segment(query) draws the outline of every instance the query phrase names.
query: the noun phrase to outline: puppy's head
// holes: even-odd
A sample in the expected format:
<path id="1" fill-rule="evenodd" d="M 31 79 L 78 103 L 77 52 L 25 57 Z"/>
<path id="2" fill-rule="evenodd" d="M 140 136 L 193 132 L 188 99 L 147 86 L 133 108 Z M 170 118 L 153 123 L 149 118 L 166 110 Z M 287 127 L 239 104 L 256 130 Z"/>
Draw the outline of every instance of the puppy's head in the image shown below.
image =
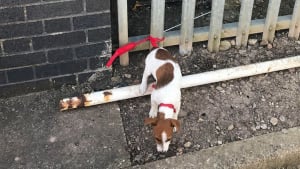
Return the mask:
<path id="1" fill-rule="evenodd" d="M 153 127 L 153 132 L 154 136 L 157 146 L 157 151 L 160 152 L 164 152 L 168 151 L 169 145 L 171 141 L 173 133 L 173 132 L 177 132 L 180 126 L 180 122 L 178 120 L 172 119 L 165 119 L 163 113 L 158 113 L 159 115 L 158 117 L 152 118 L 146 118 L 145 120 L 145 124 L 147 125 L 151 124 Z"/>

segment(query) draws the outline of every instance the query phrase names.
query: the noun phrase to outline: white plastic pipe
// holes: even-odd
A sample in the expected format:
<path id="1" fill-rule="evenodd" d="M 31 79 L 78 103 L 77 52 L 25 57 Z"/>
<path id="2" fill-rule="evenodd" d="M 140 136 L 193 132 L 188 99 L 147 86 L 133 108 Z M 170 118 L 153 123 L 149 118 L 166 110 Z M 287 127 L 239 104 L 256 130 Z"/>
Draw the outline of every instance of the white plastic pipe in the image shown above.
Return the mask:
<path id="1" fill-rule="evenodd" d="M 186 88 L 201 85 L 223 81 L 245 77 L 266 73 L 282 70 L 293 68 L 300 67 L 300 56 L 291 57 L 263 62 L 230 68 L 213 71 L 206 72 L 197 74 L 184 76 L 181 84 L 181 88 Z M 143 96 L 139 92 L 139 85 L 135 85 L 126 87 L 118 88 L 102 91 L 85 94 L 79 97 L 66 98 L 60 101 L 60 105 L 61 111 L 81 107 L 86 107 L 106 103 L 121 100 Z M 151 92 L 151 88 L 150 86 L 145 95 L 149 95 Z"/>

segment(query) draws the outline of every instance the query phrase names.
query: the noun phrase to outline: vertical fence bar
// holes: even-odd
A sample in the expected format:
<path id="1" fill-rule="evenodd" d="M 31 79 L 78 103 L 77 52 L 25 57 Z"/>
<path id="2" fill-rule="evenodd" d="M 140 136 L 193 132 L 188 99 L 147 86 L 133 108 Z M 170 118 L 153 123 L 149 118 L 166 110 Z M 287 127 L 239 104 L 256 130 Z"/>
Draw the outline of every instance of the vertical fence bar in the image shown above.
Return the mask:
<path id="1" fill-rule="evenodd" d="M 125 44 L 128 43 L 128 24 L 127 7 L 127 0 L 117 0 L 118 16 L 118 24 L 119 40 L 119 44 L 120 46 Z M 123 66 L 127 66 L 129 63 L 129 59 L 128 52 L 120 56 L 120 64 Z"/>
<path id="2" fill-rule="evenodd" d="M 268 41 L 271 42 L 273 41 L 275 34 L 276 26 L 279 12 L 281 0 L 269 0 L 268 8 L 267 13 L 266 19 L 263 32 L 262 43 L 268 44 L 267 43 Z"/>
<path id="3" fill-rule="evenodd" d="M 192 51 L 193 38 L 194 26 L 194 20 L 195 12 L 196 0 L 183 0 L 182 5 L 182 12 L 181 23 L 180 38 L 179 51 L 180 55 L 190 55 Z"/>
<path id="4" fill-rule="evenodd" d="M 249 36 L 249 32 L 251 21 L 252 12 L 254 1 L 255 0 L 242 0 L 241 5 L 239 20 L 237 33 L 236 40 L 236 46 L 238 47 L 243 46 L 247 46 L 248 36 Z"/>
<path id="5" fill-rule="evenodd" d="M 210 28 L 208 40 L 208 49 L 210 52 L 215 51 L 219 51 L 220 42 L 221 38 L 222 29 L 223 21 L 223 14 L 224 10 L 225 0 L 212 0 L 212 11 L 210 23 Z"/>
<path id="6" fill-rule="evenodd" d="M 164 35 L 164 25 L 165 7 L 165 0 L 152 0 L 151 7 L 151 20 L 150 35 L 155 37 L 162 38 Z M 161 42 L 160 41 L 159 46 L 163 46 L 163 42 Z M 150 47 L 151 49 L 151 46 Z"/>
<path id="7" fill-rule="evenodd" d="M 294 7 L 292 18 L 289 30 L 289 32 L 288 36 L 291 38 L 293 38 L 297 40 L 299 38 L 300 30 L 300 0 L 296 0 Z"/>

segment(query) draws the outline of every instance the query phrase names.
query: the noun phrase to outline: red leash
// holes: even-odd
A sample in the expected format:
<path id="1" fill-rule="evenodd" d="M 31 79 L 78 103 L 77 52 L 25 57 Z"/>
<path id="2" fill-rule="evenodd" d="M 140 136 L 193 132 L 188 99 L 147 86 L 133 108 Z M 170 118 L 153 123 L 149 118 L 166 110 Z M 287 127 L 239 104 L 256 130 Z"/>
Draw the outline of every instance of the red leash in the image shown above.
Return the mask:
<path id="1" fill-rule="evenodd" d="M 147 37 L 136 42 L 131 42 L 124 45 L 117 49 L 114 54 L 110 57 L 109 61 L 106 63 L 106 67 L 110 67 L 116 58 L 125 53 L 133 49 L 138 45 L 148 40 L 149 40 L 152 46 L 154 47 L 158 47 L 158 43 L 164 40 L 164 36 L 163 38 L 158 38 L 152 37 L 151 35 Z"/>

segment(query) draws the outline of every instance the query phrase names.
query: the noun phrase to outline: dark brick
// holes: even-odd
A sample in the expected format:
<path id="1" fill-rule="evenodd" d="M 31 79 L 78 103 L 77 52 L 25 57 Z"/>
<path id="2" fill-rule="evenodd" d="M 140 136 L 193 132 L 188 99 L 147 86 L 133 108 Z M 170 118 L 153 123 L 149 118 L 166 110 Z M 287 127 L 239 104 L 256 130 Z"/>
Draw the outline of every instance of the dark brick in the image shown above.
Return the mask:
<path id="1" fill-rule="evenodd" d="M 105 10 L 109 10 L 110 8 L 110 1 L 108 0 L 86 0 L 86 6 L 87 12 L 92 12 Z"/>
<path id="2" fill-rule="evenodd" d="M 33 71 L 32 67 L 25 67 L 27 68 L 22 68 L 9 70 L 7 71 L 8 81 L 8 82 L 12 83 L 10 82 L 20 82 L 24 81 L 31 80 L 35 77 L 33 75 Z"/>
<path id="3" fill-rule="evenodd" d="M 85 34 L 83 31 L 79 31 L 77 32 L 66 33 L 55 35 L 50 35 L 39 37 L 34 37 L 32 40 L 34 50 L 46 48 L 59 47 L 77 44 L 84 43 L 86 40 Z"/>
<path id="4" fill-rule="evenodd" d="M 102 29 L 89 30 L 88 33 L 88 38 L 89 42 L 97 42 L 101 41 L 110 40 L 111 38 L 111 29 L 109 28 L 100 28 Z"/>
<path id="5" fill-rule="evenodd" d="M 86 82 L 95 72 L 89 72 L 87 73 L 82 73 L 78 75 L 78 80 L 79 84 Z"/>
<path id="6" fill-rule="evenodd" d="M 96 58 L 90 58 L 90 69 L 93 70 L 100 68 L 103 68 L 108 60 L 110 58 L 104 57 L 98 57 Z"/>
<path id="7" fill-rule="evenodd" d="M 46 62 L 45 52 L 38 52 L 36 53 L 32 53 L 16 55 L 8 56 L 4 57 L 0 57 L 0 69 L 6 68 L 10 68 L 15 67 L 24 66 L 38 64 Z"/>
<path id="8" fill-rule="evenodd" d="M 38 2 L 40 2 L 40 0 L 0 0 L 1 7 L 2 6 L 7 6 L 20 5 L 33 3 Z"/>
<path id="9" fill-rule="evenodd" d="M 73 60 L 75 61 L 71 61 L 63 63 L 60 64 L 61 74 L 66 74 L 80 72 L 85 71 L 83 70 L 87 69 L 87 60 Z"/>
<path id="10" fill-rule="evenodd" d="M 49 80 L 50 79 L 44 79 L 42 80 L 38 80 L 34 81 L 26 82 L 15 84 L 9 84 L 4 86 L 0 86 L 0 97 L 10 97 L 28 93 L 41 91 L 46 90 L 51 88 L 51 84 Z"/>
<path id="11" fill-rule="evenodd" d="M 0 9 L 0 23 L 6 23 L 18 21 L 23 21 L 25 20 L 24 13 L 24 8 L 20 7 L 14 7 L 12 8 L 8 8 Z"/>
<path id="12" fill-rule="evenodd" d="M 71 60 L 73 59 L 73 55 L 72 48 L 63 48 L 65 49 L 61 49 L 48 51 L 48 61 L 52 63 L 56 62 L 65 61 Z"/>
<path id="13" fill-rule="evenodd" d="M 74 75 L 68 75 L 70 76 L 66 76 L 55 78 L 52 79 L 52 84 L 54 88 L 59 88 L 64 85 L 76 85 L 76 76 Z"/>
<path id="14" fill-rule="evenodd" d="M 24 38 L 21 39 L 9 40 L 4 41 L 3 44 L 4 52 L 7 53 L 12 53 L 25 51 L 29 51 L 30 49 L 30 39 Z"/>
<path id="15" fill-rule="evenodd" d="M 43 33 L 43 28 L 41 20 L 36 22 L 32 22 L 16 24 L 2 25 L 0 27 L 0 39 L 7 38 L 18 37 L 22 36 L 35 35 Z"/>
<path id="16" fill-rule="evenodd" d="M 27 11 L 27 16 L 29 20 L 34 19 L 38 19 L 49 18 L 59 16 L 64 16 L 81 13 L 83 10 L 82 4 L 82 0 L 76 0 L 72 1 L 68 1 L 64 2 L 65 1 L 55 3 L 47 4 L 35 5 L 26 7 Z"/>
<path id="17" fill-rule="evenodd" d="M 90 45 L 82 46 L 75 48 L 75 51 L 76 55 L 78 58 L 89 57 L 101 55 L 103 50 L 106 50 L 106 46 L 105 43 L 97 43 L 99 44 L 94 44 Z"/>
<path id="18" fill-rule="evenodd" d="M 74 29 L 83 29 L 95 27 L 101 26 L 110 25 L 110 13 L 101 13 L 103 14 L 99 14 L 83 16 L 75 17 L 73 20 Z"/>
<path id="19" fill-rule="evenodd" d="M 39 78 L 54 76 L 60 75 L 60 68 L 59 64 L 48 64 L 46 65 L 36 66 L 36 71 L 35 69 L 36 75 L 36 77 Z"/>
<path id="20" fill-rule="evenodd" d="M 5 71 L 0 71 L 0 84 L 5 84 L 6 82 L 6 78 Z"/>
<path id="21" fill-rule="evenodd" d="M 45 22 L 45 31 L 48 33 L 59 32 L 63 31 L 67 31 L 71 30 L 70 18 L 63 18 L 63 19 L 47 20 Z"/>

